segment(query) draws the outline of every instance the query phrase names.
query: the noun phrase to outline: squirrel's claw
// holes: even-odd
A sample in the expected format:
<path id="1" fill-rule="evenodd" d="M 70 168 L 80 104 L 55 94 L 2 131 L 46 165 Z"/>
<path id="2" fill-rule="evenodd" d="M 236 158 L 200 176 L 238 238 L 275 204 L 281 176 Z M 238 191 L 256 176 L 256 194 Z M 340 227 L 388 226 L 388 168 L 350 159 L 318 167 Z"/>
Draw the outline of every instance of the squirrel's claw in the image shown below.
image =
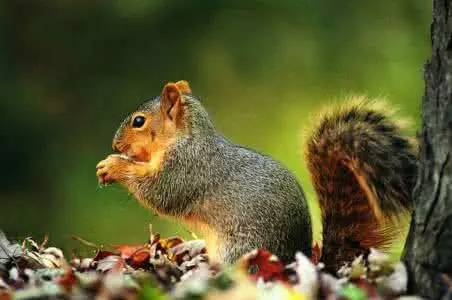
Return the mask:
<path id="1" fill-rule="evenodd" d="M 110 155 L 105 159 L 99 162 L 96 167 L 96 175 L 100 184 L 104 185 L 112 183 L 116 181 L 113 175 L 115 163 L 115 159 L 118 155 Z"/>
<path id="2" fill-rule="evenodd" d="M 102 165 L 99 163 L 96 167 L 96 175 L 98 179 L 99 184 L 104 185 L 108 184 L 113 182 L 112 178 L 110 177 L 104 165 Z"/>
<path id="3" fill-rule="evenodd" d="M 147 163 L 140 162 L 136 162 L 132 160 L 128 157 L 123 155 L 117 154 L 112 154 L 105 159 L 99 162 L 96 167 L 96 175 L 100 184 L 108 184 L 114 182 L 124 184 L 127 178 L 131 177 L 144 176 L 149 173 L 149 167 Z"/>
<path id="4" fill-rule="evenodd" d="M 107 174 L 103 174 L 98 176 L 98 181 L 100 185 L 106 185 L 110 184 L 114 182 L 113 178 Z"/>

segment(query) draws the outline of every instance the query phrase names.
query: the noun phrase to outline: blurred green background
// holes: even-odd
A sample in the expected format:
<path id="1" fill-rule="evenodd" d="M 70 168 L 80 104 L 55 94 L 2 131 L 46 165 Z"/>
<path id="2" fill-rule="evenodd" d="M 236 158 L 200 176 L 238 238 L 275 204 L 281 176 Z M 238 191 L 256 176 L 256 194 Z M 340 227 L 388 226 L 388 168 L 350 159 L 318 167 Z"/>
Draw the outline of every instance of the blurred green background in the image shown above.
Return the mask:
<path id="1" fill-rule="evenodd" d="M 316 237 L 319 232 L 318 213 L 310 181 L 301 154 L 300 131 L 309 124 L 309 116 L 331 101 L 352 94 L 365 94 L 373 97 L 385 96 L 406 115 L 414 119 L 413 134 L 419 126 L 420 103 L 423 92 L 422 69 L 430 50 L 429 28 L 431 12 L 430 2 L 423 0 L 339 1 L 309 0 L 201 1 L 149 0 L 83 1 L 57 0 L 51 1 L 1 0 L 0 5 L 0 79 L 1 107 L 0 130 L 1 136 L 0 227 L 16 240 L 30 235 L 38 239 L 48 232 L 53 243 L 68 250 L 80 246 L 69 238 L 74 234 L 100 244 L 146 242 L 148 224 L 153 222 L 155 230 L 165 235 L 188 235 L 184 227 L 161 218 L 142 208 L 119 185 L 99 189 L 95 175 L 95 164 L 111 152 L 111 139 L 120 121 L 145 99 L 158 95 L 165 81 L 188 79 L 195 94 L 199 95 L 215 121 L 217 128 L 233 141 L 272 155 L 296 173 L 310 199 L 315 221 Z"/>

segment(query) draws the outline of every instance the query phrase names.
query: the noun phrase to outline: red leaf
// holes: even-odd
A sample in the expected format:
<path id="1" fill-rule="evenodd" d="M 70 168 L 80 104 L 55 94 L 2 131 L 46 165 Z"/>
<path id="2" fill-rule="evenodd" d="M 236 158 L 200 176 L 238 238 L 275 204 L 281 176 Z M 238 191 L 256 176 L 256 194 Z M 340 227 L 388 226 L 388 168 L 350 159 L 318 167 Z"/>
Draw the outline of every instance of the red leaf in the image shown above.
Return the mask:
<path id="1" fill-rule="evenodd" d="M 286 273 L 284 271 L 284 266 L 275 255 L 266 250 L 259 249 L 254 251 L 249 254 L 244 256 L 244 266 L 249 274 L 251 279 L 254 280 L 261 278 L 265 281 L 269 281 L 276 280 L 284 282 L 288 282 L 288 278 Z"/>
<path id="2" fill-rule="evenodd" d="M 58 279 L 58 284 L 60 284 L 66 291 L 71 292 L 73 287 L 76 285 L 77 281 L 77 279 L 72 270 L 72 269 L 69 268 L 63 276 Z"/>
<path id="3" fill-rule="evenodd" d="M 149 263 L 150 255 L 150 244 L 146 244 L 142 245 L 115 245 L 114 247 L 120 254 L 123 259 L 131 266 L 136 269 L 141 268 L 146 268 Z"/>
<path id="4" fill-rule="evenodd" d="M 123 244 L 125 245 L 115 245 L 113 246 L 120 254 L 122 258 L 127 259 L 134 255 L 135 254 L 142 249 L 148 247 L 149 245 L 150 244 L 140 245 L 129 245 Z"/>
<path id="5" fill-rule="evenodd" d="M 94 258 L 92 259 L 95 261 L 99 261 L 109 256 L 111 256 L 116 255 L 116 254 L 110 251 L 98 250 Z"/>
<path id="6" fill-rule="evenodd" d="M 9 293 L 5 291 L 0 291 L 0 300 L 11 300 L 13 299 L 10 293 Z"/>
<path id="7" fill-rule="evenodd" d="M 367 295 L 369 300 L 373 300 L 382 299 L 378 294 L 378 292 L 376 286 L 372 284 L 368 281 L 364 279 L 360 278 L 361 279 L 356 279 L 351 281 L 358 287 L 365 291 Z"/>
<path id="8" fill-rule="evenodd" d="M 146 268 L 147 265 L 149 265 L 150 255 L 150 249 L 147 247 L 141 247 L 143 248 L 139 249 L 134 253 L 127 258 L 126 261 L 129 265 L 136 269 L 141 268 Z"/>
<path id="9" fill-rule="evenodd" d="M 314 245 L 312 248 L 312 252 L 311 257 L 310 259 L 313 264 L 316 265 L 320 262 L 321 254 L 321 248 L 320 248 L 318 243 L 316 241 Z"/>

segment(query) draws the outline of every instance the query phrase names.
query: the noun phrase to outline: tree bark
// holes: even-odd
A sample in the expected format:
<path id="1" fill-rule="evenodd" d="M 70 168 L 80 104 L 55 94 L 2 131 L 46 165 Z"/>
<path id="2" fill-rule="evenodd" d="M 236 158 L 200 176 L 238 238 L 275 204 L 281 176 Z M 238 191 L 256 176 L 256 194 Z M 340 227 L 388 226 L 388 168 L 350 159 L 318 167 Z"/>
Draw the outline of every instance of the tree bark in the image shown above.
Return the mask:
<path id="1" fill-rule="evenodd" d="M 420 144 L 420 158 L 419 175 L 416 186 L 413 192 L 414 206 L 413 217 L 403 257 L 410 275 L 409 287 L 410 291 L 432 299 L 452 299 L 452 142 L 452 0 L 433 0 L 433 20 L 431 28 L 432 56 L 425 66 L 425 80 L 426 84 L 422 107 L 422 128 Z"/>

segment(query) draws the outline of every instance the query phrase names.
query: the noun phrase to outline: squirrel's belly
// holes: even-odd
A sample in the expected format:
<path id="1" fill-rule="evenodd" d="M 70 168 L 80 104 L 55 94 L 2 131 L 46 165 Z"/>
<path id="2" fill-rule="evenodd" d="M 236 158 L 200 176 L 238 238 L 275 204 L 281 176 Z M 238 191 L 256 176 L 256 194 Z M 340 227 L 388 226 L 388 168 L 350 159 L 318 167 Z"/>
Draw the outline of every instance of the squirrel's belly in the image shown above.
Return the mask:
<path id="1" fill-rule="evenodd" d="M 206 243 L 207 251 L 210 261 L 220 263 L 224 261 L 220 254 L 219 251 L 221 244 L 221 242 L 216 231 L 207 224 L 199 220 L 195 216 L 183 217 L 184 223 L 192 230 L 199 232 L 202 236 Z"/>

